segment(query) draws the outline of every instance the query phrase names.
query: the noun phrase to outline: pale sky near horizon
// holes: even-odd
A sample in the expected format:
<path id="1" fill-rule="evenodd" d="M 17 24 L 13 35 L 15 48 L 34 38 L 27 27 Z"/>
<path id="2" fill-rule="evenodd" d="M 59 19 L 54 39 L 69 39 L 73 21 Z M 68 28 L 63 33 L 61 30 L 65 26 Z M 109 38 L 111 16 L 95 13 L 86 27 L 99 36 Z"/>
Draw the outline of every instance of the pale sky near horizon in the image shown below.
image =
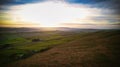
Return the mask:
<path id="1" fill-rule="evenodd" d="M 116 6 L 112 6 L 110 5 L 115 3 L 110 3 L 113 1 L 111 0 L 110 0 L 111 2 L 110 2 L 107 0 L 103 1 L 97 0 L 93 0 L 93 2 L 92 2 L 89 0 L 54 0 L 19 0 L 11 0 L 11 2 L 8 2 L 8 0 L 4 0 L 6 1 L 1 1 L 0 14 L 0 26 L 5 27 L 65 27 L 82 28 L 118 28 L 120 24 L 119 10 L 115 7 L 119 7 L 120 6 L 116 3 L 115 2 Z M 109 5 L 106 5 L 107 4 Z M 105 6 L 102 6 L 103 5 Z"/>

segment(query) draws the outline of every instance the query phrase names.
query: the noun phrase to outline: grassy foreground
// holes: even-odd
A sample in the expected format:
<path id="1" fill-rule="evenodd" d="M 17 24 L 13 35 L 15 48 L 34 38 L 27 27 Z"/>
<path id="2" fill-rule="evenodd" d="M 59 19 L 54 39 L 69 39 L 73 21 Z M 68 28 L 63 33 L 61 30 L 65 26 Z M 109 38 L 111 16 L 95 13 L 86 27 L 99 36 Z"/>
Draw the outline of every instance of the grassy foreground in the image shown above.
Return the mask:
<path id="1" fill-rule="evenodd" d="M 80 34 L 74 35 L 76 34 L 71 32 L 55 31 L 44 31 L 40 32 L 24 32 L 8 33 L 0 33 L 0 38 L 1 36 L 0 43 L 0 65 L 5 65 L 11 62 L 26 58 L 36 53 L 45 51 L 52 48 L 53 47 L 57 45 L 60 45 L 71 41 L 75 39 L 76 39 L 76 37 Z"/>
<path id="2" fill-rule="evenodd" d="M 41 67 L 120 67 L 119 61 L 120 53 L 120 40 L 119 42 L 120 36 L 120 31 L 118 30 L 102 30 L 104 31 L 92 32 L 70 32 L 61 32 L 57 31 L 51 32 L 40 32 L 22 33 L 14 33 L 10 34 L 6 33 L 1 35 L 7 38 L 6 39 L 2 39 L 1 44 L 7 45 L 5 43 L 9 44 L 9 47 L 5 47 L 1 46 L 1 48 L 2 48 L 0 53 L 1 65 L 4 64 L 5 64 L 6 67 Z M 37 41 L 32 41 L 35 39 L 41 39 Z M 5 36 L 8 35 L 10 36 Z M 7 42 L 4 42 L 5 41 Z"/>

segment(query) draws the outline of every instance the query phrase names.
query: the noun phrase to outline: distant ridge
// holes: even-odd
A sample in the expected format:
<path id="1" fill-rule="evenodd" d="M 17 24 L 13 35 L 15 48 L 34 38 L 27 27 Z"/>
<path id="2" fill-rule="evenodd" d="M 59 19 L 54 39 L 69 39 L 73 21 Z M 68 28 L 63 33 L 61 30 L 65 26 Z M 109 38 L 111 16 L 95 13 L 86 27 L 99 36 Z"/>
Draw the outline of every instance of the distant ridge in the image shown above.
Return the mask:
<path id="1" fill-rule="evenodd" d="M 100 30 L 110 30 L 108 29 L 88 29 L 76 28 L 62 27 L 32 27 L 34 28 L 30 27 L 23 27 L 19 28 L 11 27 L 0 27 L 0 33 L 6 33 L 4 32 L 8 33 L 7 32 L 11 33 L 24 32 L 36 32 L 49 31 L 65 31 L 78 32 L 92 32 Z M 115 30 L 120 30 L 120 29 L 112 29 Z"/>

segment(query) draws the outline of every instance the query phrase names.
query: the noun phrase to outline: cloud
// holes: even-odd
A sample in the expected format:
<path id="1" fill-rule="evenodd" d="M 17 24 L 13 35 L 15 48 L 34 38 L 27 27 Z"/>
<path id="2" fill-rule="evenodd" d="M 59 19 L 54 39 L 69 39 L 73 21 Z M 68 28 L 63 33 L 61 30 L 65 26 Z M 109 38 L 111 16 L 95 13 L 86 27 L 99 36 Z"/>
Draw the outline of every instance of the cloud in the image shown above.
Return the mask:
<path id="1" fill-rule="evenodd" d="M 86 4 L 91 5 L 91 7 L 103 8 L 108 9 L 113 9 L 115 11 L 114 14 L 119 14 L 120 10 L 120 3 L 119 5 L 120 1 L 120 0 L 1 0 L 0 2 L 0 6 L 2 5 L 19 5 L 24 4 L 35 3 L 48 1 L 61 2 L 59 1 L 64 2 L 71 4 Z M 8 7 L 9 7 L 10 6 L 8 6 Z M 1 7 L 0 8 L 1 10 Z M 2 9 L 3 9 L 3 8 L 2 7 Z"/>
<path id="2" fill-rule="evenodd" d="M 103 22 L 107 21 L 109 25 L 110 24 L 116 24 L 120 23 L 119 20 L 120 22 L 120 17 L 119 17 L 112 15 L 100 15 L 102 16 L 92 17 L 91 16 L 91 20 L 98 21 L 105 21 Z"/>
<path id="3" fill-rule="evenodd" d="M 90 7 L 95 7 L 99 8 L 110 9 L 115 11 L 114 14 L 120 14 L 120 0 L 64 0 L 67 2 L 73 4 L 88 4 L 92 6 Z"/>
<path id="4" fill-rule="evenodd" d="M 37 2 L 41 2 L 45 0 L 1 0 L 0 3 L 0 5 L 11 5 L 24 4 Z"/>
<path id="5" fill-rule="evenodd" d="M 26 22 L 33 21 L 31 22 L 37 21 L 37 23 L 42 23 L 44 25 L 48 24 L 51 25 L 57 24 L 62 22 L 64 24 L 68 23 L 68 25 L 79 27 L 81 27 L 81 24 L 86 27 L 85 25 L 87 24 L 91 26 L 97 27 L 93 25 L 97 25 L 105 24 L 103 28 L 111 26 L 110 24 L 119 24 L 120 22 L 120 12 L 119 14 L 120 8 L 119 10 L 120 6 L 119 4 L 120 2 L 119 0 L 1 0 L 1 2 L 0 4 L 3 6 L 0 6 L 1 12 L 1 13 L 5 13 L 8 14 L 7 16 L 10 18 L 17 19 L 17 21 L 26 21 Z M 12 15 L 12 17 L 8 16 L 9 15 Z M 15 17 L 19 17 L 19 20 L 17 18 Z M 21 17 L 21 20 L 20 19 Z M 107 25 L 108 23 L 108 26 Z"/>
<path id="6" fill-rule="evenodd" d="M 8 12 L 10 13 L 13 20 L 20 21 L 32 22 L 36 23 L 35 22 L 39 24 L 39 23 L 46 24 L 52 23 L 52 24 L 67 23 L 65 22 L 70 23 L 88 23 L 88 21 L 87 22 L 77 21 L 75 20 L 79 19 L 83 20 L 83 19 L 87 20 L 91 17 L 94 16 L 94 17 L 96 16 L 100 16 L 101 14 L 101 10 L 96 8 L 90 8 L 88 5 L 80 4 L 76 7 L 77 6 L 66 3 L 60 2 L 58 3 L 50 1 L 48 2 L 39 3 L 33 4 L 28 4 L 24 5 L 12 6 L 10 11 Z M 18 18 L 20 19 L 17 19 Z"/>

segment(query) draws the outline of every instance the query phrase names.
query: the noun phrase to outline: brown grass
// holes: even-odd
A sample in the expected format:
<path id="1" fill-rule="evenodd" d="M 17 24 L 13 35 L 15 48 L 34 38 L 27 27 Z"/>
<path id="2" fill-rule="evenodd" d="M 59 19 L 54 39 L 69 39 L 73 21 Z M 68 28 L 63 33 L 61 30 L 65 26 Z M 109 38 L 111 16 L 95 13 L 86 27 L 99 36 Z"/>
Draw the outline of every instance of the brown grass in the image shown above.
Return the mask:
<path id="1" fill-rule="evenodd" d="M 17 67 L 15 66 L 20 67 L 119 67 L 120 65 L 118 61 L 119 58 L 116 57 L 114 53 L 115 52 L 117 51 L 113 51 L 107 46 L 113 45 L 117 43 L 118 43 L 118 39 L 120 36 L 113 37 L 109 38 L 104 38 L 100 36 L 90 36 L 88 37 L 84 37 L 86 38 L 79 39 L 75 41 L 69 42 L 70 43 L 60 45 L 53 48 L 47 51 L 40 53 L 38 53 L 26 59 L 21 60 L 7 65 L 9 67 Z M 117 38 L 115 39 L 112 38 Z M 110 40 L 115 40 L 113 41 Z M 119 52 L 120 54 L 120 51 L 118 51 Z"/>

